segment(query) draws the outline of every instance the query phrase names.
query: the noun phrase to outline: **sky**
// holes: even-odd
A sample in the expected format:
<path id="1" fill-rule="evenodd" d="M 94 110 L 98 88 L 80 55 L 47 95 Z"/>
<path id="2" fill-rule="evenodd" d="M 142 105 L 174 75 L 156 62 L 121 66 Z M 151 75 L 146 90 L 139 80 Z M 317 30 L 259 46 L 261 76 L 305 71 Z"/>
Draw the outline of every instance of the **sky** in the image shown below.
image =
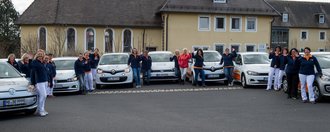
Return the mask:
<path id="1" fill-rule="evenodd" d="M 34 0 L 12 0 L 13 3 L 16 10 L 21 14 L 25 11 Z M 330 0 L 289 0 L 292 1 L 308 1 L 323 2 L 330 2 Z"/>

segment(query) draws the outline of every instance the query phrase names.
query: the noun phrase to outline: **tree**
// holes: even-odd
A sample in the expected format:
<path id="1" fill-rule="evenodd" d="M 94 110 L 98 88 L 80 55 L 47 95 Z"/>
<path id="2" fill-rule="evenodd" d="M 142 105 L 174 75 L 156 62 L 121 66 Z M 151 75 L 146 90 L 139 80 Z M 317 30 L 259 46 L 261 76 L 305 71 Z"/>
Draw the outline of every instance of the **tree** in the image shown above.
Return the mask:
<path id="1" fill-rule="evenodd" d="M 14 23 L 18 18 L 19 14 L 15 9 L 11 1 L 12 0 L 0 0 L 0 15 L 1 13 L 0 20 L 0 56 L 3 57 L 9 54 L 10 53 L 14 53 L 18 54 L 20 51 L 20 45 L 19 30 L 19 26 L 15 25 Z"/>
<path id="2" fill-rule="evenodd" d="M 63 26 L 56 26 L 53 31 L 49 34 L 50 36 L 51 41 L 53 42 L 52 45 L 49 46 L 48 51 L 53 54 L 54 54 L 54 56 L 58 57 L 62 57 L 64 55 L 65 51 L 66 36 L 65 27 Z"/>

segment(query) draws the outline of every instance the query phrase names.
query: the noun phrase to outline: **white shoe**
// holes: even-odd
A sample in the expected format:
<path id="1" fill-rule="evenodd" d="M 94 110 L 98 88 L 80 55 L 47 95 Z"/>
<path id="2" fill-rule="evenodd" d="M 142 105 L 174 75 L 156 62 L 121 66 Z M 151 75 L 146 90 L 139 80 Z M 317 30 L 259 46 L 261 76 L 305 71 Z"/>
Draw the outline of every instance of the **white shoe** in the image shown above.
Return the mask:
<path id="1" fill-rule="evenodd" d="M 46 111 L 43 112 L 47 115 L 50 114 Z"/>
<path id="2" fill-rule="evenodd" d="M 46 112 L 39 112 L 39 116 L 44 117 L 47 115 Z"/>
<path id="3" fill-rule="evenodd" d="M 234 85 L 234 81 L 232 81 L 231 84 L 232 87 Z"/>

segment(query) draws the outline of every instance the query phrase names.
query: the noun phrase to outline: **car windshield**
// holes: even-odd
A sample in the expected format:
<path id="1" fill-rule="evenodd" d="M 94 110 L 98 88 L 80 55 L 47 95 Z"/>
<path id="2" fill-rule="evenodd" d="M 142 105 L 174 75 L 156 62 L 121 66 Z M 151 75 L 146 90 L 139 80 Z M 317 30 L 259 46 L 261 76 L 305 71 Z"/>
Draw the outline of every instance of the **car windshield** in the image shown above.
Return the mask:
<path id="1" fill-rule="evenodd" d="M 269 59 L 267 54 L 250 54 L 246 55 L 243 55 L 244 63 L 245 64 L 270 64 L 270 59 Z"/>
<path id="2" fill-rule="evenodd" d="M 214 52 L 204 52 L 204 62 L 220 62 L 221 58 L 221 57 L 218 53 Z"/>
<path id="3" fill-rule="evenodd" d="M 172 57 L 172 54 L 168 53 L 156 53 L 152 54 L 149 54 L 149 55 L 152 59 L 153 62 L 170 62 L 170 58 Z"/>
<path id="4" fill-rule="evenodd" d="M 117 55 L 104 55 L 101 59 L 99 63 L 99 65 L 107 65 L 122 64 L 127 64 L 128 62 L 128 55 L 123 55 L 119 54 Z"/>
<path id="5" fill-rule="evenodd" d="M 0 62 L 0 78 L 17 78 L 22 76 L 15 70 L 15 69 L 5 62 Z"/>
<path id="6" fill-rule="evenodd" d="M 317 59 L 320 65 L 321 69 L 330 69 L 330 54 L 325 54 L 323 55 L 314 55 Z"/>
<path id="7" fill-rule="evenodd" d="M 54 62 L 56 65 L 56 70 L 73 70 L 74 68 L 74 66 L 75 60 L 54 60 Z"/>

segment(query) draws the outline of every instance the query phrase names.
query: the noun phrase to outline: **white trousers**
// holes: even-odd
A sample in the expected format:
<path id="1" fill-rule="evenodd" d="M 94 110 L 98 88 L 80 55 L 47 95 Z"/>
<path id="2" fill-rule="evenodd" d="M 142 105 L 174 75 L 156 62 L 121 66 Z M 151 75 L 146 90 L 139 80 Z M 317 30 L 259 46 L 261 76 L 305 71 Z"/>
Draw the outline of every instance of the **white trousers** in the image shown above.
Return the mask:
<path id="1" fill-rule="evenodd" d="M 274 80 L 274 89 L 277 90 L 278 88 L 278 84 L 279 86 L 278 81 L 279 73 L 280 69 L 278 68 L 276 68 L 270 67 L 270 71 L 268 77 L 268 82 L 267 89 L 270 90 L 272 86 L 273 82 L 273 78 Z"/>
<path id="2" fill-rule="evenodd" d="M 37 83 L 36 86 L 39 98 L 38 99 L 38 112 L 45 112 L 45 104 L 47 96 L 47 92 L 48 82 L 43 82 L 41 83 Z"/>
<path id="3" fill-rule="evenodd" d="M 284 70 L 280 70 L 279 72 L 278 79 L 278 83 L 277 88 L 281 88 L 283 80 L 283 75 L 284 77 L 285 71 Z"/>
<path id="4" fill-rule="evenodd" d="M 315 75 L 307 75 L 299 74 L 299 77 L 301 85 L 301 94 L 302 100 L 307 100 L 306 87 L 306 82 L 307 84 L 309 97 L 309 101 L 315 101 L 314 93 L 313 84 L 315 77 Z"/>
<path id="5" fill-rule="evenodd" d="M 53 95 L 53 89 L 55 85 L 55 80 L 53 78 L 52 83 L 53 81 L 53 86 L 51 87 L 47 86 L 47 95 Z"/>
<path id="6" fill-rule="evenodd" d="M 92 78 L 93 76 L 92 80 L 95 80 L 97 72 L 97 69 L 91 69 L 92 73 Z"/>
<path id="7" fill-rule="evenodd" d="M 93 90 L 93 79 L 92 74 L 90 71 L 89 73 L 85 73 L 84 79 L 85 81 L 86 90 Z"/>
<path id="8" fill-rule="evenodd" d="M 181 75 L 181 79 L 184 80 L 186 79 L 186 76 L 187 68 L 180 68 Z"/>

